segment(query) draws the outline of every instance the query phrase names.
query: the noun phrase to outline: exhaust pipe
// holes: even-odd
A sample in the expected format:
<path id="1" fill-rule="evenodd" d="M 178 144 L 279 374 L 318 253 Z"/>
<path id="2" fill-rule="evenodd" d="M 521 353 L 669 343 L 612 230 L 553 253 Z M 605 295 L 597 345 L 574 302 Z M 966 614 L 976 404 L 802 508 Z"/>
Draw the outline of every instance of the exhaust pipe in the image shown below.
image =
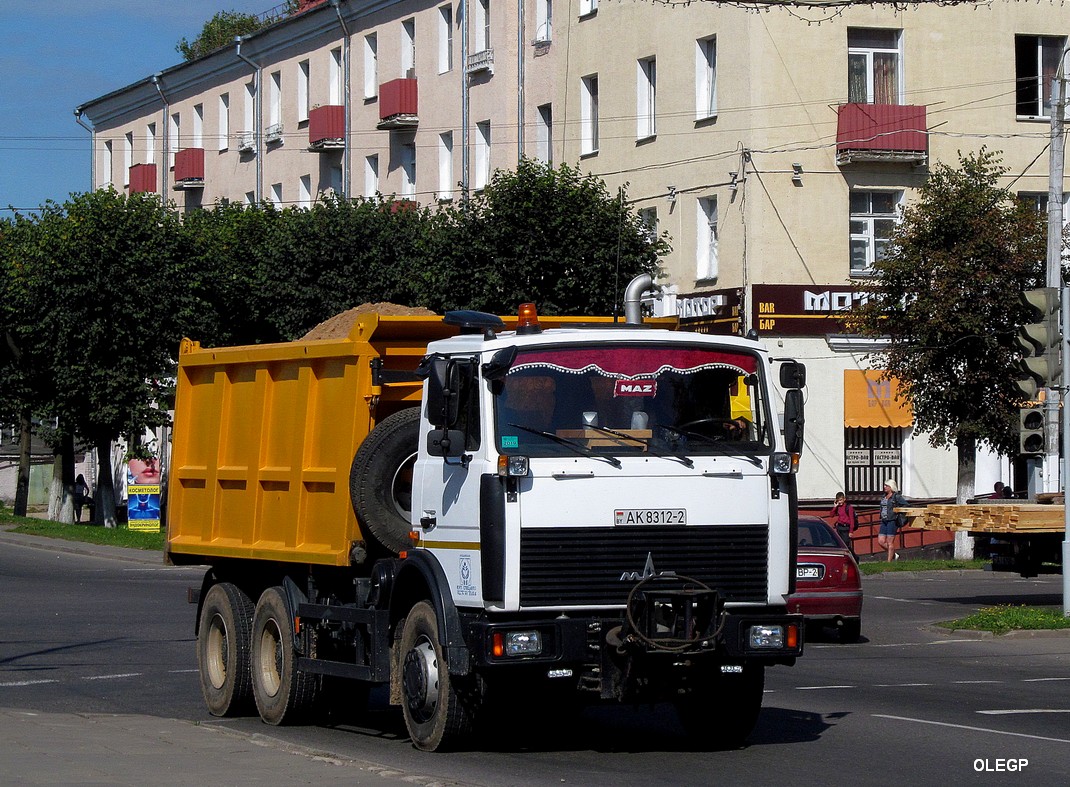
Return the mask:
<path id="1" fill-rule="evenodd" d="M 625 324 L 637 325 L 642 324 L 641 295 L 653 288 L 653 277 L 649 274 L 641 274 L 633 279 L 626 287 L 624 299 Z"/>

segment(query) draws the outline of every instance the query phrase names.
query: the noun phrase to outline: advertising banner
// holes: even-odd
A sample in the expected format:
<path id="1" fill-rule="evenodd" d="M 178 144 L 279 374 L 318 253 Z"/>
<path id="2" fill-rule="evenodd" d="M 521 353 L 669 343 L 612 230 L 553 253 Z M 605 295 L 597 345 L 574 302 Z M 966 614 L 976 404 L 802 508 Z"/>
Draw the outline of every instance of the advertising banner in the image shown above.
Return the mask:
<path id="1" fill-rule="evenodd" d="M 127 464 L 127 507 L 128 529 L 140 531 L 159 531 L 161 527 L 161 486 L 158 462 L 155 458 L 144 459 L 130 459 Z"/>

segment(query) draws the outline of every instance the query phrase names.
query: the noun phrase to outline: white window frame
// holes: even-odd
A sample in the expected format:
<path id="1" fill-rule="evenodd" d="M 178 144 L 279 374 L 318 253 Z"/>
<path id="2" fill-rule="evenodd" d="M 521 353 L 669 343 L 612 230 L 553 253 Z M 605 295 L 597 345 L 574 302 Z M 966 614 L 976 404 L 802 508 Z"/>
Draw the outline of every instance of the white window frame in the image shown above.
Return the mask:
<path id="1" fill-rule="evenodd" d="M 378 154 L 372 154 L 365 157 L 364 174 L 364 196 L 368 198 L 374 198 L 379 191 L 379 158 Z"/>
<path id="2" fill-rule="evenodd" d="M 146 125 L 145 152 L 145 158 L 144 163 L 153 164 L 156 162 L 155 152 L 156 138 L 156 122 L 151 122 Z"/>
<path id="3" fill-rule="evenodd" d="M 328 64 L 328 104 L 335 106 L 341 105 L 345 102 L 343 94 L 344 88 L 342 53 L 342 49 L 340 47 L 330 50 Z"/>
<path id="4" fill-rule="evenodd" d="M 175 162 L 175 154 L 179 151 L 180 147 L 181 121 L 180 114 L 176 112 L 169 115 L 168 164 L 169 167 L 173 167 Z"/>
<path id="5" fill-rule="evenodd" d="M 281 210 L 283 207 L 283 184 L 280 182 L 271 185 L 270 190 L 270 199 L 275 208 Z"/>
<path id="6" fill-rule="evenodd" d="M 438 73 L 446 73 L 452 70 L 453 66 L 453 10 L 451 5 L 444 5 L 439 7 L 438 25 L 439 33 Z"/>
<path id="7" fill-rule="evenodd" d="M 477 54 L 491 49 L 491 11 L 490 0 L 476 0 L 472 7 L 474 12 L 472 33 L 473 41 L 472 52 Z"/>
<path id="8" fill-rule="evenodd" d="M 203 104 L 196 104 L 193 108 L 193 125 L 190 148 L 203 148 L 203 117 L 204 113 L 203 108 Z"/>
<path id="9" fill-rule="evenodd" d="M 219 96 L 218 109 L 218 149 L 220 152 L 227 151 L 229 147 L 230 123 L 229 93 L 225 92 Z"/>
<path id="10" fill-rule="evenodd" d="M 401 26 L 400 56 L 401 72 L 400 76 L 405 79 L 415 74 L 416 58 L 415 19 L 411 17 L 402 21 Z"/>
<path id="11" fill-rule="evenodd" d="M 415 199 L 417 183 L 417 170 L 416 147 L 415 142 L 405 142 L 400 145 L 400 172 L 402 181 L 400 195 L 404 199 Z"/>
<path id="12" fill-rule="evenodd" d="M 447 201 L 452 199 L 454 185 L 453 162 L 453 131 L 447 131 L 439 134 L 439 179 L 438 200 Z"/>
<path id="13" fill-rule="evenodd" d="M 897 224 L 900 220 L 903 191 L 891 190 L 858 189 L 850 191 L 849 222 L 850 243 L 849 250 L 849 273 L 851 277 L 865 277 L 873 274 L 873 266 L 878 257 L 880 247 L 887 245 L 887 237 L 878 237 L 878 228 L 885 230 L 889 229 L 886 222 Z M 892 207 L 890 211 L 874 211 L 872 205 L 873 195 L 892 196 Z M 865 266 L 856 266 L 856 248 L 865 248 Z M 864 210 L 858 210 L 857 197 L 866 196 L 867 203 Z"/>
<path id="14" fill-rule="evenodd" d="M 1033 87 L 1036 91 L 1036 97 L 1029 112 L 1021 112 L 1021 106 L 1024 102 L 1016 95 L 1016 115 L 1020 118 L 1051 119 L 1051 79 L 1046 78 L 1046 71 L 1051 74 L 1051 69 L 1045 69 L 1045 53 L 1050 56 L 1054 53 L 1064 53 L 1067 45 L 1067 38 L 1060 36 L 1026 35 L 1016 35 L 1015 40 L 1015 76 L 1019 91 Z M 1020 46 L 1028 44 L 1034 49 L 1035 56 L 1029 73 L 1019 73 L 1018 51 Z M 1063 117 L 1070 117 L 1070 103 L 1068 103 Z M 1058 54 L 1053 57 L 1056 62 L 1048 65 L 1057 67 Z M 1069 64 L 1064 54 L 1064 73 Z"/>
<path id="15" fill-rule="evenodd" d="M 101 181 L 99 185 L 104 186 L 110 185 L 114 183 L 114 179 L 113 168 L 114 164 L 113 145 L 112 140 L 106 140 L 104 145 L 103 156 L 103 163 L 102 170 L 105 174 L 105 178 Z"/>
<path id="16" fill-rule="evenodd" d="M 378 96 L 378 71 L 377 48 L 377 33 L 370 33 L 364 37 L 364 99 L 372 99 Z"/>
<path id="17" fill-rule="evenodd" d="M 547 103 L 536 108 L 538 119 L 536 131 L 536 159 L 552 166 L 553 162 L 553 127 L 552 104 Z"/>
<path id="18" fill-rule="evenodd" d="M 243 116 L 244 124 L 243 133 L 256 135 L 255 107 L 256 97 L 256 82 L 250 82 L 245 84 L 245 96 Z"/>
<path id="19" fill-rule="evenodd" d="M 491 120 L 476 122 L 476 130 L 474 150 L 475 165 L 473 179 L 473 187 L 476 191 L 486 187 L 490 180 L 491 164 Z"/>
<path id="20" fill-rule="evenodd" d="M 298 69 L 296 89 L 297 109 L 297 119 L 300 124 L 309 120 L 310 106 L 310 61 L 306 59 L 298 63 Z"/>
<path id="21" fill-rule="evenodd" d="M 702 281 L 716 281 L 719 276 L 719 249 L 718 208 L 716 194 L 699 198 L 696 202 L 696 279 Z"/>
<path id="22" fill-rule="evenodd" d="M 269 102 L 268 125 L 270 127 L 279 125 L 282 121 L 282 75 L 281 71 L 275 71 L 270 74 L 269 83 Z"/>
<path id="23" fill-rule="evenodd" d="M 299 179 L 298 202 L 298 208 L 305 210 L 311 210 L 313 203 L 311 185 L 311 174 L 301 175 Z"/>
<path id="24" fill-rule="evenodd" d="M 342 166 L 332 166 L 329 170 L 330 187 L 331 192 L 337 197 L 341 198 L 344 194 L 343 171 Z"/>
<path id="25" fill-rule="evenodd" d="M 553 0 L 536 0 L 536 31 L 534 41 L 543 43 L 552 41 L 553 31 Z"/>
<path id="26" fill-rule="evenodd" d="M 637 140 L 649 139 L 656 135 L 656 108 L 657 74 L 656 58 L 652 56 L 637 60 L 636 97 L 636 109 L 637 121 L 636 132 Z"/>
<path id="27" fill-rule="evenodd" d="M 599 148 L 599 121 L 598 74 L 592 74 L 581 78 L 580 100 L 581 104 L 581 155 L 592 155 L 597 153 Z"/>
<path id="28" fill-rule="evenodd" d="M 854 58 L 864 58 L 866 73 L 866 101 L 857 103 L 875 104 L 875 56 L 879 54 L 894 54 L 896 58 L 895 93 L 892 104 L 902 105 L 904 94 L 903 75 L 903 40 L 902 31 L 884 28 L 848 27 L 848 70 L 850 74 L 850 61 Z M 891 47 L 872 45 L 850 45 L 850 39 L 853 33 L 856 37 L 864 37 L 867 33 L 878 34 L 895 34 L 895 45 Z M 856 98 L 848 94 L 849 102 Z"/>
<path id="29" fill-rule="evenodd" d="M 638 209 L 637 213 L 649 240 L 652 242 L 657 239 L 658 231 L 658 214 L 656 205 Z"/>
<path id="30" fill-rule="evenodd" d="M 696 121 L 717 117 L 717 92 L 716 35 L 696 40 L 695 79 L 696 112 L 695 117 Z"/>
<path id="31" fill-rule="evenodd" d="M 580 0 L 579 5 L 579 16 L 582 18 L 596 13 L 598 9 L 598 0 Z"/>
<path id="32" fill-rule="evenodd" d="M 245 193 L 244 201 L 246 205 L 251 206 L 256 205 L 256 199 L 254 191 L 250 191 Z"/>
<path id="33" fill-rule="evenodd" d="M 123 186 L 128 188 L 130 180 L 130 170 L 133 165 L 133 151 L 134 147 L 133 138 L 133 132 L 128 132 L 124 135 L 123 144 Z"/>

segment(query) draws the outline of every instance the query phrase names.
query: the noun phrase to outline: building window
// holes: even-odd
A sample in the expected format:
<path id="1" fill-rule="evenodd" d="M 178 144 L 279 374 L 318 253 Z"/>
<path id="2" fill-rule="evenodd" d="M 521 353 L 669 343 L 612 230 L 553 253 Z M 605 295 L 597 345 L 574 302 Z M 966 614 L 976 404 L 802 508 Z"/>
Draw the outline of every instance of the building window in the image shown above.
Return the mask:
<path id="1" fill-rule="evenodd" d="M 719 275 L 718 240 L 718 224 L 717 201 L 715 196 L 700 198 L 697 202 L 697 235 L 696 258 L 696 279 L 701 280 L 716 280 Z"/>
<path id="2" fill-rule="evenodd" d="M 850 275 L 871 275 L 874 263 L 883 258 L 887 251 L 888 244 L 898 219 L 898 207 L 903 192 L 891 191 L 852 191 L 850 197 Z"/>
<path id="3" fill-rule="evenodd" d="M 1036 193 L 1020 192 L 1017 198 L 1031 203 L 1037 212 L 1045 215 L 1045 224 L 1047 223 L 1048 207 L 1049 201 L 1047 193 Z M 1070 193 L 1064 192 L 1062 196 L 1062 218 L 1064 228 L 1070 225 Z"/>
<path id="4" fill-rule="evenodd" d="M 305 210 L 311 209 L 312 205 L 311 175 L 302 175 L 299 180 L 299 186 L 298 207 Z"/>
<path id="5" fill-rule="evenodd" d="M 415 49 L 416 45 L 415 30 L 415 20 L 410 18 L 402 22 L 401 39 L 401 77 L 406 78 L 415 78 L 415 72 L 416 58 Z"/>
<path id="6" fill-rule="evenodd" d="M 180 113 L 175 113 L 170 116 L 169 124 L 168 157 L 168 166 L 173 168 L 175 155 L 180 148 Z"/>
<path id="7" fill-rule="evenodd" d="M 902 457 L 904 441 L 904 429 L 899 427 L 844 427 L 845 464 L 844 473 L 846 492 L 849 498 L 864 496 L 875 497 L 881 494 L 885 481 L 892 478 L 902 490 Z"/>
<path id="8" fill-rule="evenodd" d="M 536 131 L 536 158 L 552 166 L 553 162 L 552 133 L 552 104 L 544 104 L 537 107 L 538 123 Z"/>
<path id="9" fill-rule="evenodd" d="M 245 193 L 245 204 L 251 206 L 256 204 L 255 192 L 250 191 Z"/>
<path id="10" fill-rule="evenodd" d="M 103 165 L 102 169 L 104 174 L 104 178 L 99 185 L 110 185 L 114 182 L 113 177 L 113 144 L 111 140 L 105 141 L 104 150 Z"/>
<path id="11" fill-rule="evenodd" d="M 255 135 L 256 124 L 255 119 L 256 87 L 255 82 L 250 82 L 246 84 L 244 110 L 243 114 L 244 126 L 243 133 L 249 137 Z"/>
<path id="12" fill-rule="evenodd" d="M 379 191 L 379 158 L 377 154 L 372 154 L 365 158 L 364 196 L 368 198 L 374 197 Z"/>
<path id="13" fill-rule="evenodd" d="M 133 132 L 127 132 L 124 137 L 123 156 L 123 186 L 129 186 L 130 169 L 133 164 Z"/>
<path id="14" fill-rule="evenodd" d="M 716 37 L 697 40 L 695 81 L 696 93 L 696 120 L 700 120 L 715 117 L 717 113 L 716 75 Z"/>
<path id="15" fill-rule="evenodd" d="M 1049 118 L 1051 113 L 1051 94 L 1052 82 L 1058 70 L 1059 58 L 1066 45 L 1066 39 L 1061 37 L 1026 35 L 1015 36 L 1016 106 L 1017 116 Z"/>
<path id="16" fill-rule="evenodd" d="M 401 196 L 406 199 L 414 199 L 416 194 L 417 171 L 416 146 L 414 142 L 410 142 L 401 144 L 401 169 L 402 181 Z"/>
<path id="17" fill-rule="evenodd" d="M 197 148 L 203 148 L 203 104 L 198 104 L 193 107 L 193 122 L 192 135 L 190 147 Z"/>
<path id="18" fill-rule="evenodd" d="M 475 158 L 475 169 L 473 187 L 478 190 L 483 188 L 489 183 L 491 167 L 491 127 L 490 120 L 476 123 Z"/>
<path id="19" fill-rule="evenodd" d="M 474 5 L 473 44 L 472 51 L 476 53 L 482 52 L 491 48 L 490 22 L 491 24 L 490 0 L 477 0 Z"/>
<path id="20" fill-rule="evenodd" d="M 849 75 L 848 102 L 893 105 L 901 103 L 900 86 L 900 30 L 848 28 L 848 69 Z"/>
<path id="21" fill-rule="evenodd" d="M 366 36 L 364 40 L 364 99 L 374 99 L 378 93 L 377 52 L 377 35 L 373 33 Z"/>
<path id="22" fill-rule="evenodd" d="M 656 58 L 650 57 L 637 61 L 637 139 L 643 139 L 653 137 L 656 133 L 655 117 L 656 113 Z"/>
<path id="23" fill-rule="evenodd" d="M 342 48 L 335 48 L 330 51 L 328 63 L 328 104 L 336 106 L 343 104 L 343 94 L 344 88 L 342 54 Z M 307 100 L 307 87 L 306 89 L 306 102 Z"/>
<path id="24" fill-rule="evenodd" d="M 297 96 L 297 118 L 299 123 L 309 120 L 310 104 L 310 62 L 306 60 L 298 63 Z"/>
<path id="25" fill-rule="evenodd" d="M 580 0 L 579 7 L 579 16 L 581 17 L 593 14 L 597 12 L 598 4 L 598 0 Z"/>
<path id="26" fill-rule="evenodd" d="M 343 170 L 341 166 L 332 166 L 329 171 L 329 188 L 333 196 L 340 198 L 344 198 L 343 181 Z"/>
<path id="27" fill-rule="evenodd" d="M 581 79 L 581 155 L 597 153 L 599 144 L 598 133 L 598 75 L 592 75 Z"/>
<path id="28" fill-rule="evenodd" d="M 276 183 L 271 185 L 270 190 L 270 199 L 275 208 L 279 209 L 283 209 L 283 187 L 282 183 Z"/>
<path id="29" fill-rule="evenodd" d="M 219 96 L 218 117 L 218 150 L 222 152 L 227 150 L 229 145 L 230 123 L 229 93 L 224 93 Z"/>
<path id="30" fill-rule="evenodd" d="M 537 42 L 548 42 L 552 40 L 552 34 L 553 20 L 552 16 L 553 8 L 553 0 L 537 0 L 536 7 L 536 31 L 534 39 Z"/>
<path id="31" fill-rule="evenodd" d="M 654 242 L 657 237 L 658 223 L 657 206 L 643 208 L 638 210 L 638 216 L 643 230 L 647 238 L 650 242 Z"/>
<path id="32" fill-rule="evenodd" d="M 269 88 L 270 92 L 269 99 L 269 114 L 268 125 L 277 127 L 281 122 L 281 115 L 282 111 L 281 102 L 282 89 L 281 80 L 281 71 L 272 72 L 270 76 Z"/>
<path id="33" fill-rule="evenodd" d="M 448 5 L 439 8 L 439 63 L 438 67 L 439 73 L 449 72 L 453 66 L 453 15 L 452 6 Z"/>
<path id="34" fill-rule="evenodd" d="M 148 123 L 146 127 L 145 154 L 144 162 L 148 164 L 155 164 L 156 123 Z"/>
<path id="35" fill-rule="evenodd" d="M 453 171 L 453 131 L 449 131 L 439 134 L 439 183 L 438 200 L 448 200 L 452 198 L 452 192 L 454 184 Z"/>

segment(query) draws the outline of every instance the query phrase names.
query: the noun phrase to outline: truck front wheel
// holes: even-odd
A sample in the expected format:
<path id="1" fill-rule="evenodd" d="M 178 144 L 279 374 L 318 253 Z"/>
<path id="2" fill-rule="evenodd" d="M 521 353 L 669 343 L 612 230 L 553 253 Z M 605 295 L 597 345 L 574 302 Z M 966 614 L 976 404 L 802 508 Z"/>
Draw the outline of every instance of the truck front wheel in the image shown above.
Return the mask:
<path id="1" fill-rule="evenodd" d="M 403 713 L 407 729 L 416 748 L 426 751 L 438 751 L 453 748 L 471 733 L 479 703 L 478 687 L 473 679 L 458 679 L 450 677 L 439 637 L 437 617 L 433 608 L 428 602 L 418 602 L 409 612 L 404 622 L 400 642 L 402 698 Z"/>
<path id="2" fill-rule="evenodd" d="M 266 589 L 257 603 L 252 628 L 252 651 L 251 658 L 253 695 L 262 721 L 274 725 L 288 724 L 304 720 L 316 697 L 318 677 L 298 670 L 294 638 L 294 625 L 282 587 L 276 587 Z"/>
<path id="3" fill-rule="evenodd" d="M 760 713 L 764 690 L 764 665 L 746 664 L 742 673 L 719 673 L 693 689 L 691 694 L 677 703 L 678 714 L 687 735 L 701 746 L 712 749 L 725 749 L 738 748 L 743 745 L 755 726 Z"/>
<path id="4" fill-rule="evenodd" d="M 246 593 L 232 583 L 222 582 L 212 586 L 206 594 L 201 610 L 198 628 L 197 650 L 201 687 L 209 711 L 212 715 L 224 717 L 238 715 L 251 710 L 252 690 L 250 659 L 251 628 L 254 606 Z"/>

